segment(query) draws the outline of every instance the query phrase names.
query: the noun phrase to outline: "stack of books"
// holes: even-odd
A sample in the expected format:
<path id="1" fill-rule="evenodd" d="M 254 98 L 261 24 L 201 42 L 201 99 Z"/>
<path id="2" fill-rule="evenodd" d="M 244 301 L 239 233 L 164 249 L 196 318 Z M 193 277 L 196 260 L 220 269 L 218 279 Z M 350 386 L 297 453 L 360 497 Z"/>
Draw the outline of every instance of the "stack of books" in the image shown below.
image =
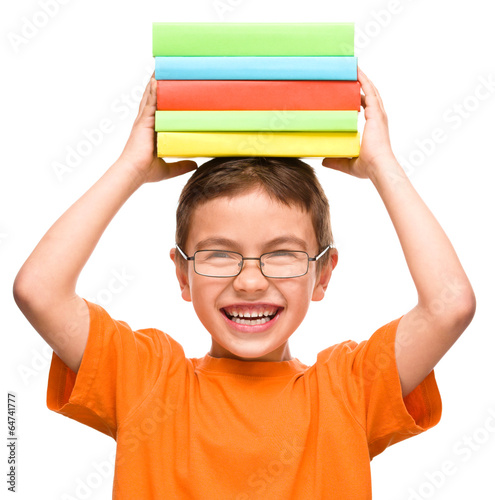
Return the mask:
<path id="1" fill-rule="evenodd" d="M 153 52 L 157 85 L 157 109 L 155 119 L 155 129 L 157 133 L 157 156 L 164 157 L 271 156 L 309 157 L 357 157 L 360 145 L 357 123 L 360 106 L 360 85 L 357 79 L 357 59 L 354 55 L 354 23 L 153 23 Z"/>

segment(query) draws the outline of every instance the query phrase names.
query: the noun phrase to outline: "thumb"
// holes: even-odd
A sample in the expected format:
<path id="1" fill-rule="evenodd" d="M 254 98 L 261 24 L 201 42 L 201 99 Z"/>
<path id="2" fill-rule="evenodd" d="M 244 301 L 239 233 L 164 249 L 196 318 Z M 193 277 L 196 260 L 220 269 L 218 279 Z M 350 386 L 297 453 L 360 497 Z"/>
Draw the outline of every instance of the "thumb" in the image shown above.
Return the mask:
<path id="1" fill-rule="evenodd" d="M 197 163 L 191 160 L 183 160 L 176 162 L 172 162 L 170 163 L 166 162 L 161 158 L 157 158 L 154 160 L 161 160 L 162 164 L 166 166 L 167 172 L 167 178 L 170 178 L 181 175 L 194 170 L 198 168 Z"/>
<path id="2" fill-rule="evenodd" d="M 326 167 L 346 173 L 349 173 L 350 169 L 350 159 L 346 158 L 332 158 L 328 157 L 323 159 L 322 165 Z"/>

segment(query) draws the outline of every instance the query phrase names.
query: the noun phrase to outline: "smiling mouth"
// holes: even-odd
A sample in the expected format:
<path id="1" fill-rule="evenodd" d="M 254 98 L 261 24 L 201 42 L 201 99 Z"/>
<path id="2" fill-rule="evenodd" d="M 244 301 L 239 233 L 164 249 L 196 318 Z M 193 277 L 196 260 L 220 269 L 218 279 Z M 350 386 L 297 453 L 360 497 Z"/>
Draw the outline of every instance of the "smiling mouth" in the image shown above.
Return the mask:
<path id="1" fill-rule="evenodd" d="M 278 308 L 274 314 L 266 316 L 262 315 L 258 317 L 241 317 L 232 315 L 228 313 L 222 308 L 221 311 L 229 320 L 235 323 L 242 325 L 254 326 L 257 325 L 262 325 L 272 321 L 283 308 Z"/>

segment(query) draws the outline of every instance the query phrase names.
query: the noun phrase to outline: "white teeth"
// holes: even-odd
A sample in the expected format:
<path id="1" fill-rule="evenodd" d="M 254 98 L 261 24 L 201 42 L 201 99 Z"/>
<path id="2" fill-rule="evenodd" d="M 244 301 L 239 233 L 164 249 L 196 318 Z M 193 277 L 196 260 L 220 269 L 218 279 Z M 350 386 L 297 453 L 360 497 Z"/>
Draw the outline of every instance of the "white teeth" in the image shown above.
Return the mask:
<path id="1" fill-rule="evenodd" d="M 271 320 L 268 319 L 270 318 L 265 318 L 254 320 L 250 320 L 240 319 L 235 317 L 231 319 L 234 322 L 245 325 L 257 325 L 266 323 Z"/>
<path id="2" fill-rule="evenodd" d="M 257 312 L 239 311 L 233 307 L 228 313 L 229 316 L 244 318 L 262 318 L 273 315 L 277 312 L 277 309 L 268 308 L 266 309 L 257 311 Z"/>

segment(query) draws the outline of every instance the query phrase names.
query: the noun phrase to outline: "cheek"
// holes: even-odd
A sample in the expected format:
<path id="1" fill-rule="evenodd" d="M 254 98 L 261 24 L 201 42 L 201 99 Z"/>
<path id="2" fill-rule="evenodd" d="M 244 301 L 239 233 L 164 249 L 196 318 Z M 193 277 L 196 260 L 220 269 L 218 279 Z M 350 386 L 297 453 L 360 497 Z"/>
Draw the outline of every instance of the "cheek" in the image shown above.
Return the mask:
<path id="1" fill-rule="evenodd" d="M 211 309 L 217 301 L 217 297 L 221 294 L 226 285 L 213 279 L 197 275 L 190 281 L 191 299 L 196 310 L 203 310 L 207 308 Z"/>
<path id="2" fill-rule="evenodd" d="M 312 294 L 312 280 L 305 277 L 300 277 L 286 282 L 280 289 L 284 296 L 290 308 L 295 309 L 300 309 L 305 310 L 310 302 Z"/>

